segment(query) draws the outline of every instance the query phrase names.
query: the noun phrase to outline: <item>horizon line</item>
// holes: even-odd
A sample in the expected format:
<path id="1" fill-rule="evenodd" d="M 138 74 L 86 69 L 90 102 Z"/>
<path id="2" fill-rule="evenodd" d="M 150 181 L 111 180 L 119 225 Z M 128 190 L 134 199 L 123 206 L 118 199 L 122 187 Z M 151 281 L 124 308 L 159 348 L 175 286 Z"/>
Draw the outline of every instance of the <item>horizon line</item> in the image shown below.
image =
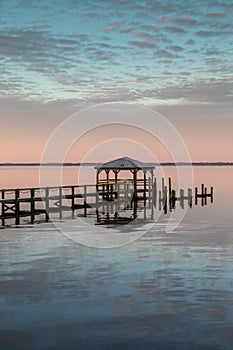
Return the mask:
<path id="1" fill-rule="evenodd" d="M 48 162 L 44 163 L 36 162 L 2 162 L 4 163 L 0 163 L 0 166 L 93 166 L 100 165 L 103 163 L 99 162 L 68 162 L 64 163 L 56 162 Z M 156 166 L 208 166 L 222 166 L 226 165 L 229 166 L 233 166 L 233 161 L 205 161 L 185 162 L 180 161 L 178 162 L 160 162 L 162 163 L 149 162 L 147 162 Z"/>

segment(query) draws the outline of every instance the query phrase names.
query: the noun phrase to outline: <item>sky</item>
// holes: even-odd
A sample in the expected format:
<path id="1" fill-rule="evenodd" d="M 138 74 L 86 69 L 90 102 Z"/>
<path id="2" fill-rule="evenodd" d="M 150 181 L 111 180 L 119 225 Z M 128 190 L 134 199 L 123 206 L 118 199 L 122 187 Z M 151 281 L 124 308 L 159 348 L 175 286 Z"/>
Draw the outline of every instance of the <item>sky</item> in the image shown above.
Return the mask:
<path id="1" fill-rule="evenodd" d="M 146 107 L 158 112 L 178 130 L 188 149 L 192 161 L 232 161 L 233 139 L 232 135 L 233 127 L 233 5 L 232 0 L 198 0 L 194 1 L 174 0 L 48 0 L 35 1 L 19 0 L 0 0 L 0 115 L 1 121 L 0 162 L 36 162 L 40 161 L 48 139 L 58 125 L 75 112 L 104 103 L 123 103 Z M 112 156 L 130 155 L 137 158 L 138 148 L 130 147 L 127 155 L 127 144 L 115 141 L 123 136 L 130 144 L 139 143 L 147 147 L 160 161 L 167 161 L 171 158 L 152 142 L 148 146 L 148 138 L 133 131 L 128 135 L 115 126 L 114 132 L 109 133 L 102 127 L 95 136 L 91 130 L 82 143 L 80 139 L 78 147 L 71 147 L 66 159 L 74 162 L 83 160 L 88 153 L 89 161 L 109 160 L 112 140 Z M 96 147 L 100 149 L 99 155 L 95 151 L 91 157 L 90 150 Z M 97 108 L 94 118 L 101 121 L 101 116 Z M 100 141 L 106 145 L 106 155 Z M 144 118 L 143 109 L 140 117 Z"/>

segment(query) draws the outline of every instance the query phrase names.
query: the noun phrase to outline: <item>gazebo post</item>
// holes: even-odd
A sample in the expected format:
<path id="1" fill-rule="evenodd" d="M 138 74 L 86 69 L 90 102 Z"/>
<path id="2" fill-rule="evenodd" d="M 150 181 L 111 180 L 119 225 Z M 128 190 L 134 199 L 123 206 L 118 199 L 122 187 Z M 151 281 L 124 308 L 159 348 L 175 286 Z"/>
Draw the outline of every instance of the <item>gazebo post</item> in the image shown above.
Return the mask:
<path id="1" fill-rule="evenodd" d="M 107 181 L 106 186 L 107 197 L 106 197 L 108 201 L 109 199 L 109 171 L 111 170 L 107 169 L 105 170 L 106 174 L 106 183 Z"/>
<path id="2" fill-rule="evenodd" d="M 117 191 L 118 187 L 117 189 L 118 174 L 119 171 L 116 169 L 113 170 L 113 171 L 115 175 L 115 189 L 114 190 L 116 194 L 115 196 L 117 199 L 118 195 L 117 193 L 119 192 Z"/>
<path id="3" fill-rule="evenodd" d="M 115 176 L 115 183 L 117 183 L 118 179 L 118 170 L 114 170 Z"/>
<path id="4" fill-rule="evenodd" d="M 96 188 L 98 192 L 99 177 L 99 173 L 100 175 L 101 170 L 97 170 L 96 177 Z"/>
<path id="5" fill-rule="evenodd" d="M 107 169 L 105 171 L 106 173 L 106 175 L 107 185 L 109 181 L 109 171 L 111 170 Z"/>
<path id="6" fill-rule="evenodd" d="M 133 178 L 134 192 L 134 199 L 138 198 L 137 197 L 137 171 L 139 170 L 135 169 L 133 171 Z"/>
<path id="7" fill-rule="evenodd" d="M 145 170 L 143 171 L 144 175 L 144 202 L 146 199 L 146 174 L 147 170 Z"/>

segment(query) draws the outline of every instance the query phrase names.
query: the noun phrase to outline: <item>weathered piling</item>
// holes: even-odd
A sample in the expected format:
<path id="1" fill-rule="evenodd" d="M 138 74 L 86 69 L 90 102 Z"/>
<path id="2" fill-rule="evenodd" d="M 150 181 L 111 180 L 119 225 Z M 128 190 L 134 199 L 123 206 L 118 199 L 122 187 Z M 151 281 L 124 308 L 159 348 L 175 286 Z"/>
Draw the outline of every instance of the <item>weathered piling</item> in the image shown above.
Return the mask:
<path id="1" fill-rule="evenodd" d="M 16 189 L 15 192 L 15 224 L 18 225 L 20 224 L 20 215 L 19 211 L 20 209 L 19 194 L 19 189 Z"/>
<path id="2" fill-rule="evenodd" d="M 49 220 L 49 188 L 47 188 L 49 187 L 45 188 L 45 221 L 48 222 Z"/>
<path id="3" fill-rule="evenodd" d="M 5 226 L 5 221 L 4 217 L 5 213 L 5 205 L 4 201 L 5 197 L 5 192 L 6 191 L 2 190 L 2 202 L 1 206 L 2 216 L 2 226 Z"/>
<path id="4" fill-rule="evenodd" d="M 35 223 L 34 222 L 35 216 L 34 210 L 35 212 L 35 204 L 34 200 L 35 192 L 34 188 L 31 188 L 30 191 L 30 204 L 31 220 L 31 224 Z"/>
<path id="5" fill-rule="evenodd" d="M 201 198 L 201 205 L 203 206 L 207 204 L 207 199 L 209 196 L 212 204 L 213 202 L 213 187 L 210 188 L 210 192 L 208 193 L 207 187 L 204 186 L 204 184 L 201 184 L 201 191 L 202 192 L 198 193 L 198 187 L 195 187 L 195 205 L 199 204 L 198 203 L 198 198 Z"/>

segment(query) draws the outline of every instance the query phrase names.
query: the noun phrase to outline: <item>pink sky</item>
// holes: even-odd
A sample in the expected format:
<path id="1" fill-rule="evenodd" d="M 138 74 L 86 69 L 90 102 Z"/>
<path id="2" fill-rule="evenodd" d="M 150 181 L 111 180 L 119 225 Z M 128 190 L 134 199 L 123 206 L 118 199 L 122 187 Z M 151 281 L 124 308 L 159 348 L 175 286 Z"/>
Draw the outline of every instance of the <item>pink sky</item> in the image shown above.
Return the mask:
<path id="1" fill-rule="evenodd" d="M 1 115 L 5 115 L 2 119 L 1 126 L 2 134 L 0 140 L 1 149 L 0 162 L 39 162 L 44 148 L 50 136 L 57 126 L 78 109 L 68 104 L 61 105 L 53 104 L 38 104 L 31 102 L 16 102 L 13 100 L 8 100 L 1 107 Z M 233 120 L 230 109 L 210 106 L 159 106 L 155 109 L 158 111 L 174 125 L 186 144 L 192 160 L 195 161 L 232 161 L 233 140 L 232 136 L 233 124 Z M 146 133 L 133 128 L 129 128 L 125 126 L 117 127 L 109 126 L 90 131 L 72 146 L 67 155 L 66 161 L 75 162 L 82 161 L 86 156 L 89 161 L 103 161 L 120 156 L 128 155 L 132 157 L 141 159 L 146 157 L 149 162 L 150 154 L 145 155 L 145 147 L 161 162 L 171 160 L 169 153 L 163 145 L 157 140 Z M 102 146 L 99 145 L 105 141 L 109 141 Z M 134 146 L 136 141 L 139 147 Z M 54 162 L 57 158 L 54 154 Z M 99 117 L 96 113 L 97 121 Z M 64 135 L 64 137 L 69 137 L 69 135 Z M 117 139 L 121 138 L 124 142 Z"/>

